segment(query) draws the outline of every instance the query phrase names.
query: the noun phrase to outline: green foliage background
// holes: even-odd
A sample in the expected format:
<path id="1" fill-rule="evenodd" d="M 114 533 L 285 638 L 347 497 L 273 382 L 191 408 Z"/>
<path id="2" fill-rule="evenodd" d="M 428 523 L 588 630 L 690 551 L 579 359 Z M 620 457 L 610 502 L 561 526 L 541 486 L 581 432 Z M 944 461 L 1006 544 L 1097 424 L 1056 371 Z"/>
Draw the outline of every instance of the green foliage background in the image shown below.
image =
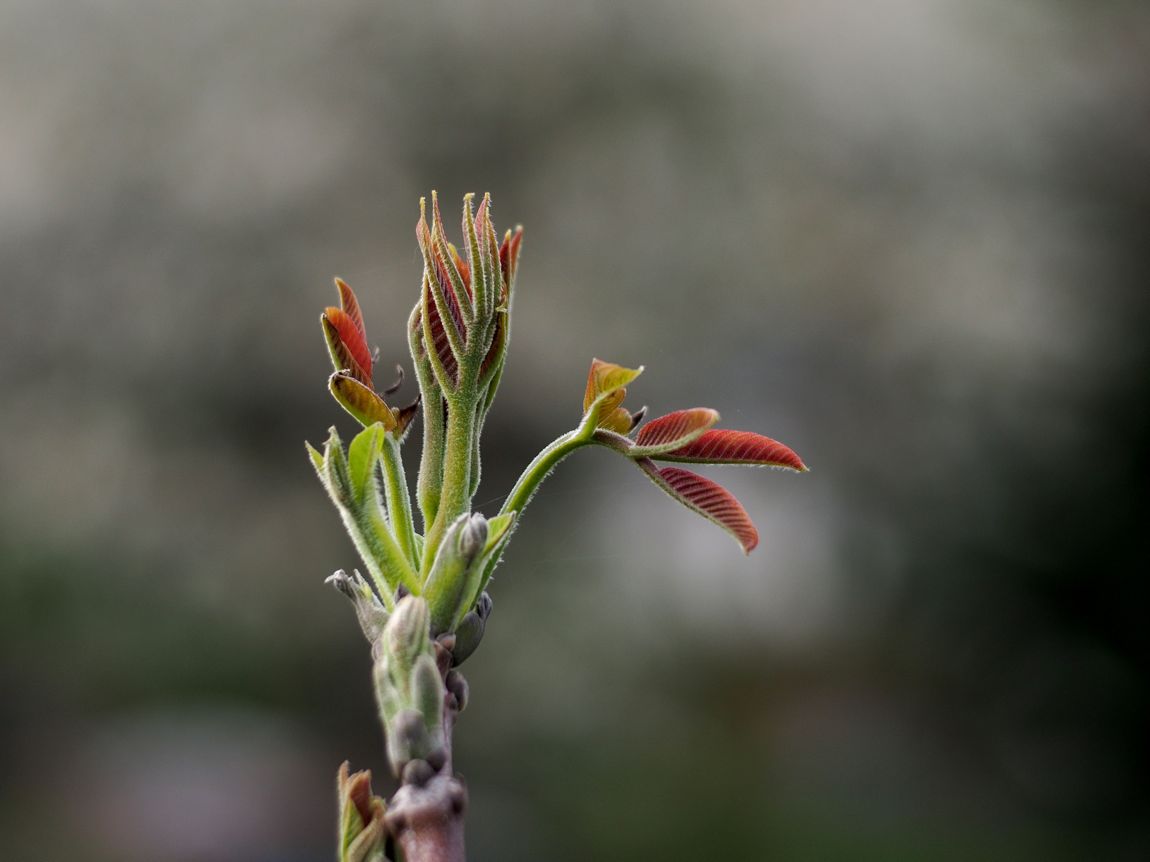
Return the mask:
<path id="1" fill-rule="evenodd" d="M 481 508 L 490 515 L 537 448 L 577 421 L 590 356 L 648 367 L 628 401 L 660 411 L 699 404 L 796 447 L 812 474 L 722 472 L 760 525 L 764 544 L 747 560 L 717 529 L 683 511 L 608 453 L 588 452 L 563 465 L 533 506 L 497 578 L 487 639 L 467 667 L 473 698 L 457 732 L 458 762 L 472 790 L 468 840 L 474 860 L 789 859 L 1142 859 L 1150 848 L 1147 811 L 1146 351 L 1147 94 L 1150 15 L 1136 3 L 781 0 L 708 4 L 334 1 L 327 3 L 13 0 L 0 8 L 0 364 L 0 859 L 153 862 L 330 859 L 335 769 L 342 759 L 385 773 L 369 683 L 369 657 L 348 607 L 321 579 L 355 558 L 302 450 L 346 418 L 326 394 L 327 361 L 315 318 L 339 273 L 358 291 L 383 362 L 406 361 L 403 329 L 421 271 L 413 230 L 419 194 L 492 190 L 497 224 L 527 225 L 508 370 L 487 428 Z"/>

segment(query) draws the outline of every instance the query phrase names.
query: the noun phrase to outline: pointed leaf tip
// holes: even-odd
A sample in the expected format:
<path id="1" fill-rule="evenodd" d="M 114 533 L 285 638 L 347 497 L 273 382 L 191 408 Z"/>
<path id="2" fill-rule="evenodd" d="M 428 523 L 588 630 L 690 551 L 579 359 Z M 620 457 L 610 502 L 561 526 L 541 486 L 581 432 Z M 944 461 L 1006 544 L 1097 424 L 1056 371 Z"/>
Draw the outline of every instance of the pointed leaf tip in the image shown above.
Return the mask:
<path id="1" fill-rule="evenodd" d="M 604 428 L 624 434 L 629 432 L 633 424 L 631 414 L 621 406 L 626 394 L 626 386 L 643 372 L 643 367 L 630 369 L 594 358 L 589 372 L 584 399 L 584 422 L 593 422 L 595 427 Z"/>
<path id="2" fill-rule="evenodd" d="M 352 321 L 365 345 L 367 341 L 365 326 L 361 309 L 354 291 L 343 279 L 336 277 L 335 282 L 340 298 L 341 308 Z"/>
<path id="3" fill-rule="evenodd" d="M 712 480 L 681 468 L 671 467 L 659 468 L 648 460 L 636 462 L 659 487 L 679 502 L 721 527 L 735 537 L 747 555 L 759 544 L 758 532 L 743 506 L 727 489 Z"/>
<path id="4" fill-rule="evenodd" d="M 727 430 L 707 430 L 694 440 L 680 447 L 652 456 L 660 460 L 692 463 L 737 464 L 780 467 L 807 473 L 807 468 L 798 454 L 782 443 L 754 432 Z"/>

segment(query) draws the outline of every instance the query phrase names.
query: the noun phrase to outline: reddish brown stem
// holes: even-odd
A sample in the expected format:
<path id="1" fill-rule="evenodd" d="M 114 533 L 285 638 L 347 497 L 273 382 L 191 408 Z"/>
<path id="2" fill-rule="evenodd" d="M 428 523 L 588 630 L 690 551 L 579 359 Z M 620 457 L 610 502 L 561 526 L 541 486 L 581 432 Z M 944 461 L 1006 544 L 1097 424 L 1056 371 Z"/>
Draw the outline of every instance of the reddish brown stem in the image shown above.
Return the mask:
<path id="1" fill-rule="evenodd" d="M 404 785 L 395 794 L 389 804 L 385 822 L 403 856 L 404 862 L 464 862 L 464 813 L 466 806 L 466 792 L 462 784 L 453 776 L 440 773 L 422 786 L 411 784 Z"/>
<path id="2" fill-rule="evenodd" d="M 405 862 L 465 862 L 464 837 L 464 819 L 467 803 L 467 792 L 461 781 L 453 775 L 452 742 L 454 724 L 460 706 L 453 694 L 445 693 L 443 719 L 445 761 L 439 771 L 423 783 L 412 781 L 405 782 L 388 802 L 385 824 Z M 445 676 L 451 664 L 450 652 L 437 643 L 437 660 L 441 674 Z"/>

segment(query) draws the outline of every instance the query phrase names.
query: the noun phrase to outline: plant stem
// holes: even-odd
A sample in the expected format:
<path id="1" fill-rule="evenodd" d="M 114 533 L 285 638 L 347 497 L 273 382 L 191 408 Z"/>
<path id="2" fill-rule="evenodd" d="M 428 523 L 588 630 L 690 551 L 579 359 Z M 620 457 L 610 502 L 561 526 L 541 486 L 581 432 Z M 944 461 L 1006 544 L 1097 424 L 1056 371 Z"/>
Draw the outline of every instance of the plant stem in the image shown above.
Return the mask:
<path id="1" fill-rule="evenodd" d="M 423 571 L 429 572 L 446 529 L 454 519 L 467 510 L 470 500 L 470 465 L 472 450 L 472 434 L 474 426 L 474 402 L 465 396 L 449 399 L 448 404 L 447 429 L 441 492 L 436 519 L 425 537 Z"/>
<path id="2" fill-rule="evenodd" d="M 385 824 L 402 854 L 403 862 L 465 862 L 464 839 L 464 817 L 467 805 L 467 792 L 461 781 L 453 775 L 452 738 L 455 719 L 459 710 L 453 695 L 444 697 L 443 727 L 446 755 L 444 766 L 424 784 L 404 783 L 388 802 Z M 442 673 L 449 662 L 439 664 Z"/>
<path id="3" fill-rule="evenodd" d="M 406 481 L 398 439 L 392 434 L 386 434 L 381 455 L 388 515 L 399 545 L 412 566 L 418 570 L 420 562 L 416 555 L 413 521 L 409 492 Z"/>
<path id="4" fill-rule="evenodd" d="M 578 448 L 591 443 L 580 429 L 563 435 L 552 442 L 537 455 L 522 473 L 500 510 L 500 514 L 516 511 L 520 515 L 542 482 L 547 477 L 557 464 Z"/>

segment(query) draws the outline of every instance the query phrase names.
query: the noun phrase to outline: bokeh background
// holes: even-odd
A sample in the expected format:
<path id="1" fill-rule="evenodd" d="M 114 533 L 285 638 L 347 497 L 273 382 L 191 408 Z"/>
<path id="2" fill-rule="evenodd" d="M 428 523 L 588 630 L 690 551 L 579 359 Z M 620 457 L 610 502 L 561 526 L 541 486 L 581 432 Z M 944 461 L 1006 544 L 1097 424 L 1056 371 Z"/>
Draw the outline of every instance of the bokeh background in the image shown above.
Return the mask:
<path id="1" fill-rule="evenodd" d="M 300 862 L 331 859 L 334 770 L 343 759 L 385 773 L 368 680 L 369 658 L 348 606 L 321 580 L 356 561 L 301 445 L 348 421 L 324 390 L 328 367 L 316 320 L 338 273 L 358 289 L 383 362 L 404 361 L 403 325 L 421 273 L 413 232 L 419 196 L 436 187 L 453 210 L 464 191 L 493 191 L 498 225 L 527 225 L 510 360 L 486 436 L 480 508 L 491 514 L 533 452 L 576 422 L 590 357 L 648 366 L 628 400 L 658 412 L 699 404 L 793 445 L 814 469 L 807 476 L 719 469 L 761 526 L 763 546 L 747 559 L 723 533 L 678 507 L 608 452 L 584 452 L 562 466 L 533 505 L 494 586 L 495 611 L 482 650 L 466 665 L 474 699 L 457 730 L 458 762 L 472 793 L 468 841 L 473 860 L 1136 860 L 1150 855 L 1147 521 L 1150 10 L 1143 3 L 1054 0 L 712 0 L 706 3 L 177 0 L 5 0 L 0 6 L 0 432 L 0 859 L 108 862 Z"/>

